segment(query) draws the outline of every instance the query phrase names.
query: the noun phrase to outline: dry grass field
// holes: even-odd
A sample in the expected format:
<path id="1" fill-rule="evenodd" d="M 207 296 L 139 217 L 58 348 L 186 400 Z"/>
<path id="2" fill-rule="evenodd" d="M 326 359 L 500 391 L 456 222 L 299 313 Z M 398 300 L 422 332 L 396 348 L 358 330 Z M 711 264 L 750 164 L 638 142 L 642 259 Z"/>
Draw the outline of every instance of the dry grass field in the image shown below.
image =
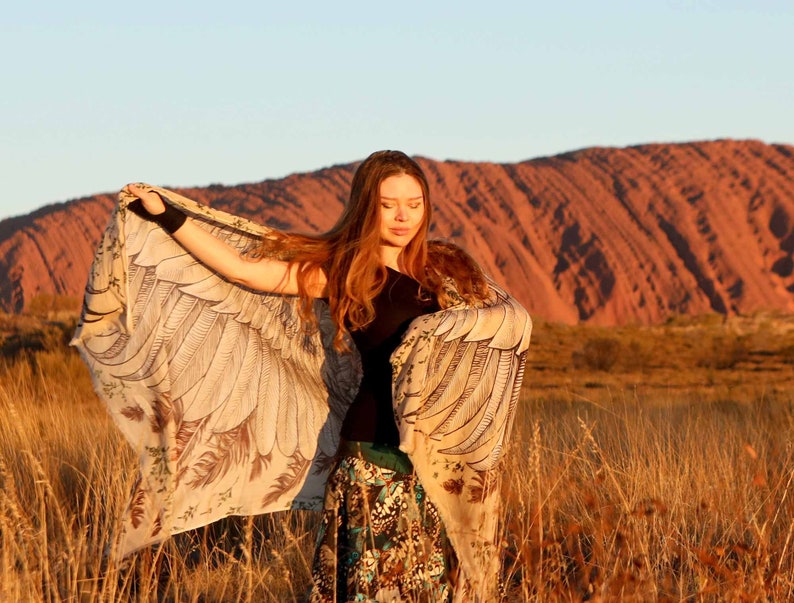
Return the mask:
<path id="1" fill-rule="evenodd" d="M 726 321 L 719 317 L 675 320 L 657 327 L 572 327 L 537 323 L 514 438 L 504 461 L 503 580 L 506 601 L 794 601 L 794 317 L 761 315 Z M 86 370 L 76 353 L 64 346 L 73 325 L 68 315 L 48 321 L 31 317 L 0 317 L 0 601 L 302 601 L 307 591 L 316 517 L 308 512 L 231 520 L 169 540 L 163 547 L 134 555 L 122 566 L 105 558 L 135 473 L 135 460 L 94 394 Z"/>

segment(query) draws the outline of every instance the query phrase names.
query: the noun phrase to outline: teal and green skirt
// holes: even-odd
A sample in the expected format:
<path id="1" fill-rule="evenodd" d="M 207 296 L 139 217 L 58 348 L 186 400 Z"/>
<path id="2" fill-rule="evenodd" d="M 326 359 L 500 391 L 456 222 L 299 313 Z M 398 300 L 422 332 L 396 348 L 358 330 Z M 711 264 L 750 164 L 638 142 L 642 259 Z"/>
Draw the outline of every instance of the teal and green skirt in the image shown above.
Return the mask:
<path id="1" fill-rule="evenodd" d="M 451 549 L 436 507 L 426 498 L 424 490 L 416 478 L 408 457 L 398 449 L 351 441 L 342 445 L 339 458 L 326 487 L 323 512 L 312 569 L 313 579 L 311 603 L 392 602 L 443 602 L 451 600 L 451 586 L 448 581 Z"/>

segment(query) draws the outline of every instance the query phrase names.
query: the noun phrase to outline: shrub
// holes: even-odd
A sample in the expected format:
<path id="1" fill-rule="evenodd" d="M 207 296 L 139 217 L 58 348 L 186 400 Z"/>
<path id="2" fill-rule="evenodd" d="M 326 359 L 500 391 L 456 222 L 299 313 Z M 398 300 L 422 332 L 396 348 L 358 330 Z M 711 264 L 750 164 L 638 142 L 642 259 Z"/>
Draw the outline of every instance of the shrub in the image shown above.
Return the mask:
<path id="1" fill-rule="evenodd" d="M 4 335 L 0 333 L 0 357 L 14 358 L 24 354 L 62 349 L 66 349 L 76 326 L 76 320 L 59 321 L 43 322 L 36 325 L 21 326 Z"/>
<path id="2" fill-rule="evenodd" d="M 781 361 L 786 364 L 794 364 L 794 345 L 790 345 L 783 347 L 780 351 Z"/>
<path id="3" fill-rule="evenodd" d="M 735 368 L 737 364 L 747 359 L 749 354 L 749 349 L 746 337 L 731 334 L 712 336 L 711 346 L 706 345 L 697 360 L 697 366 L 719 370 L 729 370 Z"/>
<path id="4" fill-rule="evenodd" d="M 597 337 L 587 341 L 581 349 L 573 353 L 573 363 L 576 368 L 588 368 L 592 370 L 609 371 L 614 367 L 620 355 L 621 345 L 617 339 L 609 337 Z"/>
<path id="5" fill-rule="evenodd" d="M 636 371 L 645 372 L 653 362 L 653 356 L 652 347 L 638 340 L 632 339 L 625 347 L 625 354 L 622 355 L 622 366 L 628 371 Z"/>

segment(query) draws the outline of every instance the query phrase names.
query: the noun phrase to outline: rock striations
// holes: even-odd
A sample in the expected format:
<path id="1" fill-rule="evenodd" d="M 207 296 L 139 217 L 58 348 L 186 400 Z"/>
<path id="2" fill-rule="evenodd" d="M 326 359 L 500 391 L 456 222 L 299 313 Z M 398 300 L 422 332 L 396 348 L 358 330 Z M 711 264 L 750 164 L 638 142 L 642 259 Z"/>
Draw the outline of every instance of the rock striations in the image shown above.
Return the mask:
<path id="1" fill-rule="evenodd" d="M 652 144 L 623 148 L 592 148 L 514 164 L 472 163 L 418 159 L 428 174 L 434 200 L 434 235 L 463 245 L 538 318 L 567 322 L 589 321 L 605 325 L 631 322 L 656 323 L 673 314 L 744 313 L 768 309 L 794 313 L 794 147 L 751 141 L 720 141 L 677 144 Z M 34 213 L 0 222 L 0 310 L 22 312 L 38 294 L 81 297 L 93 252 L 114 203 L 114 195 L 100 195 L 44 208 Z M 277 227 L 313 233 L 330 227 L 341 209 L 355 165 L 343 165 L 272 181 L 228 187 L 181 189 L 181 193 L 222 209 Z"/>

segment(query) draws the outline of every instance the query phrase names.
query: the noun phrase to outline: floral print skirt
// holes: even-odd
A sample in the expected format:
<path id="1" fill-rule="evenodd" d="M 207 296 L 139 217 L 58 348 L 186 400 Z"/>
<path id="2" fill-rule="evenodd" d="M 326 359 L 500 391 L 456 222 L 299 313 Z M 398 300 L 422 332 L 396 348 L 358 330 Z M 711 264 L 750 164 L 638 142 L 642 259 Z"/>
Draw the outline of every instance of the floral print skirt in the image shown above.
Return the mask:
<path id="1" fill-rule="evenodd" d="M 313 579 L 311 603 L 341 603 L 364 602 L 391 603 L 431 603 L 451 601 L 451 586 L 448 582 L 448 566 L 451 549 L 436 507 L 426 499 L 424 490 L 417 480 L 406 455 L 397 449 L 357 442 L 344 443 L 335 469 L 331 473 L 326 489 L 323 512 L 312 569 Z"/>

